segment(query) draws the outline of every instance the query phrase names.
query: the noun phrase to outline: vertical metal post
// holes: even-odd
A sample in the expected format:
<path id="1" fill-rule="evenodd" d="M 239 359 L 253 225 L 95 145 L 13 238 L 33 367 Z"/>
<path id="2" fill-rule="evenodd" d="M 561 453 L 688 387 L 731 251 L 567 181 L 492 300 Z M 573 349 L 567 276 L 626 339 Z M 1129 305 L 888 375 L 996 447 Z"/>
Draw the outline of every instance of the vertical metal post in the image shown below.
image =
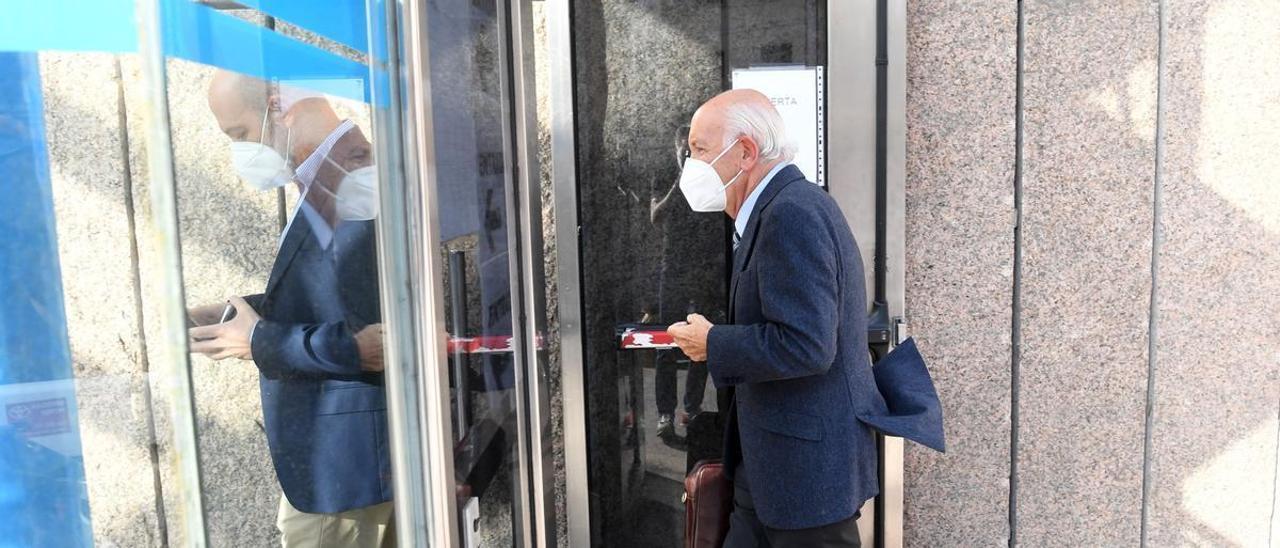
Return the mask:
<path id="1" fill-rule="evenodd" d="M 426 2 L 422 0 L 403 0 L 403 25 L 398 25 L 403 37 L 403 62 L 396 73 L 402 75 L 403 103 L 406 129 L 404 139 L 407 220 L 414 231 L 408 258 L 413 283 L 389 288 L 389 293 L 398 290 L 411 294 L 415 322 L 412 333 L 406 333 L 419 347 L 417 388 L 422 393 L 418 403 L 419 421 L 417 435 L 421 443 L 423 476 L 426 489 L 424 514 L 431 525 L 426 532 L 428 541 L 411 545 L 449 547 L 457 545 L 459 537 L 450 415 L 447 358 L 447 334 L 444 321 L 442 285 L 435 282 L 443 277 L 441 259 L 436 250 L 440 243 L 436 186 L 435 131 L 433 118 L 427 12 Z M 386 193 L 383 201 L 394 201 L 396 194 Z"/>
<path id="2" fill-rule="evenodd" d="M 172 487 L 178 503 L 174 508 L 179 515 L 177 521 L 188 545 L 200 547 L 207 545 L 204 510 L 201 495 L 201 475 L 195 417 L 195 408 L 189 363 L 183 279 L 167 93 L 167 80 L 163 39 L 164 32 L 161 0 L 138 0 L 136 4 L 138 17 L 139 51 L 147 103 L 145 111 L 147 134 L 146 146 L 153 217 L 161 276 L 159 317 L 162 333 L 159 345 L 161 359 L 159 385 L 166 390 L 169 401 L 173 434 L 174 476 Z"/>
<path id="3" fill-rule="evenodd" d="M 530 408 L 530 372 L 536 368 L 525 349 L 531 348 L 530 339 L 524 328 L 529 321 L 524 304 L 527 298 L 521 279 L 522 257 L 530 252 L 521 245 L 523 224 L 518 203 L 522 199 L 523 187 L 516 182 L 526 176 L 527 167 L 524 156 L 517 157 L 517 150 L 523 150 L 514 118 L 518 100 L 515 96 L 516 81 L 513 64 L 513 34 L 512 21 L 514 6 L 519 0 L 500 0 L 497 7 L 498 65 L 502 112 L 503 179 L 507 225 L 508 264 L 512 326 L 512 358 L 515 387 L 516 442 L 515 477 L 517 481 L 513 505 L 513 526 L 517 546 L 533 547 L 533 482 L 530 458 L 532 451 L 529 416 Z"/>
<path id="4" fill-rule="evenodd" d="M 467 337 L 467 316 L 468 318 L 465 250 L 451 250 L 448 255 L 449 260 L 450 302 L 450 319 L 449 334 L 456 339 Z M 467 354 L 460 345 L 452 354 L 451 361 L 454 389 L 454 422 L 457 433 L 467 433 L 470 424 L 470 371 Z"/>
<path id="5" fill-rule="evenodd" d="M 906 1 L 894 0 L 886 4 L 886 41 L 888 60 L 886 79 L 884 151 L 886 178 L 885 231 L 885 296 L 892 321 L 904 320 L 907 314 L 905 307 L 905 161 L 906 23 Z M 903 534 L 905 505 L 904 476 L 904 441 L 897 437 L 885 437 L 881 453 L 882 470 L 881 481 L 881 530 L 884 538 L 876 539 L 880 546 L 899 548 L 904 544 Z"/>
<path id="6" fill-rule="evenodd" d="M 875 273 L 873 306 L 887 314 L 886 290 L 887 256 L 887 153 L 888 53 L 888 0 L 876 0 L 876 49 L 875 56 L 876 78 L 876 134 L 875 173 L 876 198 L 875 239 L 875 256 L 873 265 Z"/>
<path id="7" fill-rule="evenodd" d="M 553 426 L 551 419 L 551 391 L 544 340 L 547 336 L 541 189 L 542 185 L 538 148 L 537 104 L 532 7 L 532 0 L 510 0 L 510 63 L 512 88 L 512 124 L 515 139 L 516 179 L 519 260 L 521 294 L 523 347 L 528 435 L 527 443 L 531 504 L 527 507 L 532 519 L 532 546 L 556 547 L 556 525 L 554 477 Z"/>
<path id="8" fill-rule="evenodd" d="M 287 199 L 286 194 L 285 187 L 282 186 L 276 189 L 276 197 L 278 229 L 282 233 L 287 229 L 288 225 Z M 275 17 L 269 15 L 265 17 L 264 26 L 268 29 L 273 31 L 276 30 L 277 22 Z"/>
<path id="9" fill-rule="evenodd" d="M 382 316 L 384 324 L 385 379 L 393 477 L 397 538 L 402 546 L 430 546 L 440 528 L 431 496 L 439 478 L 427 474 L 430 466 L 423 433 L 429 427 L 423 356 L 431 355 L 417 335 L 424 321 L 418 293 L 423 291 L 421 261 L 426 245 L 423 239 L 424 190 L 414 154 L 416 121 L 410 114 L 404 93 L 409 86 L 402 56 L 401 32 L 402 6 L 398 0 L 366 0 L 370 58 L 370 84 L 375 150 L 380 189 L 379 215 L 376 219 Z"/>
<path id="10" fill-rule="evenodd" d="M 576 176 L 576 161 L 571 0 L 547 0 L 546 6 L 551 123 L 551 171 L 556 222 L 557 278 L 563 424 L 568 539 L 570 547 L 590 546 L 590 507 L 588 478 L 586 393 L 583 348 L 578 199 Z"/>
<path id="11" fill-rule="evenodd" d="M 875 172 L 875 80 L 874 53 L 875 43 L 875 2 L 849 2 L 828 0 L 827 23 L 828 52 L 827 61 L 827 171 L 828 191 L 841 207 L 859 244 L 864 266 L 873 263 L 874 242 L 875 228 L 875 188 L 873 184 Z M 864 504 L 859 524 L 863 546 L 875 546 L 875 528 L 879 519 L 877 504 Z M 867 288 L 874 288 L 874 271 L 866 268 L 864 282 Z M 868 295 L 868 303 L 872 302 L 874 295 Z"/>

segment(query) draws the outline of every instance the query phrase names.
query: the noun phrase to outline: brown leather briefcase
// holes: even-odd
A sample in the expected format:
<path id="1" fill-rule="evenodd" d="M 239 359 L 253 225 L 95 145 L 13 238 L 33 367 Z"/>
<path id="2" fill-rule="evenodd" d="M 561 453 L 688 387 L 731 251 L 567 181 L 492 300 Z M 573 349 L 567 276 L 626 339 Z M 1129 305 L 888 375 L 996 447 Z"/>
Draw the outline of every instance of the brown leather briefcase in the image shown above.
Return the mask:
<path id="1" fill-rule="evenodd" d="M 733 493 L 732 482 L 725 476 L 722 463 L 717 458 L 698 462 L 686 477 L 684 499 L 686 512 L 685 521 L 685 548 L 721 548 L 728 530 L 730 513 L 732 509 Z"/>

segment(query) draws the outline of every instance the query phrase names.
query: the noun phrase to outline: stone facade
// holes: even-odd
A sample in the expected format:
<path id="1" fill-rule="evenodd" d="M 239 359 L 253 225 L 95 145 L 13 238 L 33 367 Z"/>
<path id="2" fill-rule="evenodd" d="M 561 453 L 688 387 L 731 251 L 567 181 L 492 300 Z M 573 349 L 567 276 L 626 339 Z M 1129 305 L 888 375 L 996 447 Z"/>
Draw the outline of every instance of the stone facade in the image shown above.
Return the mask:
<path id="1" fill-rule="evenodd" d="M 1015 540 L 1032 547 L 1054 544 L 1128 546 L 1138 544 L 1142 503 L 1144 416 L 1147 375 L 1155 152 L 1154 109 L 1156 103 L 1157 15 L 1154 2 L 1024 3 L 1023 95 L 1022 264 L 1020 287 L 1020 368 L 1017 429 L 1014 530 Z"/>
<path id="2" fill-rule="evenodd" d="M 960 1 L 908 4 L 906 120 L 906 308 L 914 336 L 926 354 L 946 412 L 947 455 L 908 443 L 905 451 L 905 541 L 908 546 L 993 546 L 1005 543 L 1008 535 L 1012 299 L 1015 225 L 1014 190 L 1016 54 L 1016 5 Z"/>
<path id="3" fill-rule="evenodd" d="M 1161 231 L 1157 251 L 1154 389 L 1152 403 L 1148 540 L 1151 546 L 1192 545 L 1262 546 L 1277 543 L 1280 526 L 1276 516 L 1277 403 L 1280 399 L 1280 208 L 1280 44 L 1280 5 L 1267 1 L 1235 2 L 1219 0 L 1169 3 L 1165 33 L 1164 153 L 1158 169 L 1161 209 L 1158 219 Z"/>
<path id="4" fill-rule="evenodd" d="M 1021 36 L 1014 6 L 908 2 L 908 315 L 942 393 L 952 451 L 945 456 L 907 449 L 906 536 L 908 546 L 1004 546 L 1012 533 L 1017 544 L 1030 546 L 1215 545 L 1261 546 L 1273 542 L 1280 368 L 1275 269 L 1280 198 L 1273 153 L 1280 145 L 1275 122 L 1280 86 L 1275 70 L 1280 49 L 1276 6 L 1265 2 L 1023 2 Z M 1006 207 L 1015 188 L 1021 192 L 1020 236 L 1015 242 Z M 1015 78 L 1021 77 L 1021 112 L 1015 111 Z M 1016 252 L 1021 259 L 1016 279 L 1006 275 Z M 1014 177 L 1012 154 L 1021 152 L 1021 178 Z M 1018 114 L 1022 116 L 1020 151 L 1013 144 Z M 1021 37 L 1022 73 L 1013 63 Z"/>

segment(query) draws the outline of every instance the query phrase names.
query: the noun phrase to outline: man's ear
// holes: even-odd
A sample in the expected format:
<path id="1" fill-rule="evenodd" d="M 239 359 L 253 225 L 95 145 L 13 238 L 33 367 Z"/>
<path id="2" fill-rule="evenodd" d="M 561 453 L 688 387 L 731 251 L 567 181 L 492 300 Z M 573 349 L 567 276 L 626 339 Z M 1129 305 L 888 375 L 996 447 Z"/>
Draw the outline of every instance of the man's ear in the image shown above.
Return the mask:
<path id="1" fill-rule="evenodd" d="M 268 110 L 271 116 L 278 120 L 283 118 L 284 113 L 282 107 L 281 96 L 278 85 L 270 84 L 266 86 L 267 93 L 266 102 Z"/>
<path id="2" fill-rule="evenodd" d="M 759 157 L 759 149 L 757 144 L 754 140 L 744 136 L 740 141 L 742 145 L 742 167 L 745 171 L 749 171 L 755 167 Z"/>

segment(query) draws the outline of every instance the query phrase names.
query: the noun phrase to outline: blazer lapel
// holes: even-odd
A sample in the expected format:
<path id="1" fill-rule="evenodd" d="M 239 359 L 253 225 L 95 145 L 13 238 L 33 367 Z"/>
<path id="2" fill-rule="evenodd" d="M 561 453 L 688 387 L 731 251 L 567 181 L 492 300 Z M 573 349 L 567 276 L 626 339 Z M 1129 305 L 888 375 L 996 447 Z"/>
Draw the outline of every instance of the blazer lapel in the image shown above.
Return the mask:
<path id="1" fill-rule="evenodd" d="M 306 215 L 299 209 L 295 214 L 279 250 L 271 272 L 267 286 L 264 292 L 264 298 L 269 297 L 292 262 L 298 251 L 311 235 L 311 229 Z"/>
<path id="2" fill-rule="evenodd" d="M 774 198 L 787 186 L 795 181 L 805 179 L 801 171 L 793 165 L 789 165 L 777 173 L 765 188 L 754 205 L 744 232 L 741 236 L 738 247 L 733 254 L 733 266 L 730 296 L 730 311 L 732 317 L 740 272 L 745 268 L 752 252 L 762 217 L 761 213 Z"/>

